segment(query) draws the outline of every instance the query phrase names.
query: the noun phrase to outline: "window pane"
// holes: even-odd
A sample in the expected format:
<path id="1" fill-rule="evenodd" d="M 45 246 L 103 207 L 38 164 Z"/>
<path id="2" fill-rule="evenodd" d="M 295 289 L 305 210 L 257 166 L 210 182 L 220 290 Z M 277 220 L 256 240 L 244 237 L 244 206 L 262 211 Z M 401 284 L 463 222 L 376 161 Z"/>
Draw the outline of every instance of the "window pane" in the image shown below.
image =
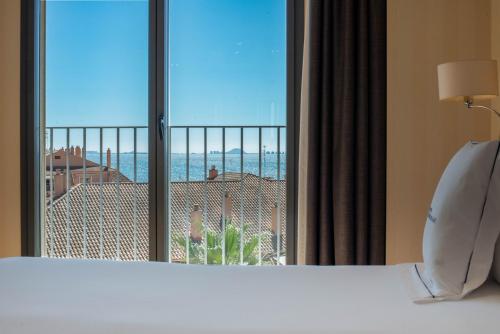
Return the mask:
<path id="1" fill-rule="evenodd" d="M 45 154 L 40 158 L 44 160 L 45 190 L 42 254 L 52 257 L 78 257 L 132 260 L 147 260 L 149 255 L 148 176 L 148 1 L 110 1 L 42 1 L 41 38 L 40 42 L 42 115 L 45 132 Z"/>
<path id="2" fill-rule="evenodd" d="M 169 255 L 172 262 L 227 264 L 268 264 L 285 263 L 286 159 L 286 0 L 169 0 L 169 46 L 168 71 L 169 80 L 170 186 Z"/>

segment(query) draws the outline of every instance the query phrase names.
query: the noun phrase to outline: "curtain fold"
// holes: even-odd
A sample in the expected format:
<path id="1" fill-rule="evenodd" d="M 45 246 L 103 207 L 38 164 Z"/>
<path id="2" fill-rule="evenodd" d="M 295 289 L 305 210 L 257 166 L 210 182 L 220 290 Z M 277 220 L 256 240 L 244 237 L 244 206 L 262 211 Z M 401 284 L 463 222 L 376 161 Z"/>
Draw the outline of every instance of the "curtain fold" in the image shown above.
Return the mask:
<path id="1" fill-rule="evenodd" d="M 298 262 L 306 264 L 385 264 L 386 132 L 386 0 L 311 0 L 306 2 L 305 32 L 299 155 L 299 191 Z"/>

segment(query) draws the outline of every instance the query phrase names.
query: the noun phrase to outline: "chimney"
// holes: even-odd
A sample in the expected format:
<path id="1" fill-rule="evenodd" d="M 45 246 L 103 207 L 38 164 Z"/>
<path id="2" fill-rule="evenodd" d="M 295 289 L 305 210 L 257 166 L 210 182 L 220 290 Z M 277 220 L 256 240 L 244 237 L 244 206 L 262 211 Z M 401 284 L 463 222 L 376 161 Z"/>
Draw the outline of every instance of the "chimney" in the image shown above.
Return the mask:
<path id="1" fill-rule="evenodd" d="M 276 235 L 278 229 L 279 223 L 278 223 L 280 220 L 278 207 L 277 203 L 274 203 L 274 205 L 271 209 L 271 230 L 273 235 Z"/>
<path id="2" fill-rule="evenodd" d="M 54 176 L 53 174 L 53 185 L 54 197 L 56 198 L 62 195 L 66 190 L 66 176 L 59 171 L 56 171 Z"/>
<path id="3" fill-rule="evenodd" d="M 232 208 L 233 204 L 232 202 L 232 198 L 228 191 L 225 192 L 224 201 L 224 213 L 226 221 L 231 221 L 232 219 Z"/>
<path id="4" fill-rule="evenodd" d="M 193 210 L 190 215 L 190 236 L 192 241 L 195 242 L 201 242 L 203 237 L 202 234 L 202 212 L 200 209 L 199 205 L 194 205 Z"/>
<path id="5" fill-rule="evenodd" d="M 210 170 L 209 171 L 208 180 L 214 180 L 218 175 L 218 170 L 217 170 L 215 165 L 212 165 Z"/>
<path id="6" fill-rule="evenodd" d="M 106 158 L 106 165 L 109 170 L 111 167 L 111 152 L 110 148 L 107 149 Z"/>
<path id="7" fill-rule="evenodd" d="M 75 154 L 76 156 L 81 158 L 82 156 L 82 151 L 80 147 L 81 146 L 76 146 L 75 150 Z"/>
<path id="8" fill-rule="evenodd" d="M 274 205 L 271 209 L 271 233 L 272 231 L 271 240 L 273 249 L 276 250 L 278 249 L 278 236 L 277 232 L 280 226 L 279 221 L 280 223 L 280 211 L 276 202 Z"/>
<path id="9" fill-rule="evenodd" d="M 70 154 L 73 155 L 75 155 L 75 150 L 74 146 L 71 146 L 70 150 Z"/>

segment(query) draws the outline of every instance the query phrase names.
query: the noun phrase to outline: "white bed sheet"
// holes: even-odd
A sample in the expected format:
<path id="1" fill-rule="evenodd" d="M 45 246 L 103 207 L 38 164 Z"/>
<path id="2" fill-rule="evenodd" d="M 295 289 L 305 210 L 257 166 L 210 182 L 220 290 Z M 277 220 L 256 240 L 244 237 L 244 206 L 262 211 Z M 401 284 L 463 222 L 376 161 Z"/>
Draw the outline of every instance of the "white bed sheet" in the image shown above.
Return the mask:
<path id="1" fill-rule="evenodd" d="M 182 334 L 233 333 L 433 333 L 500 333 L 500 285 L 490 282 L 464 300 L 422 305 L 413 304 L 406 294 L 400 275 L 401 266 L 291 267 L 227 267 L 193 266 L 159 263 L 134 263 L 82 260 L 64 260 L 25 258 L 0 259 L 0 333 L 19 334 L 29 333 L 54 334 L 107 333 L 133 334 L 171 333 Z"/>

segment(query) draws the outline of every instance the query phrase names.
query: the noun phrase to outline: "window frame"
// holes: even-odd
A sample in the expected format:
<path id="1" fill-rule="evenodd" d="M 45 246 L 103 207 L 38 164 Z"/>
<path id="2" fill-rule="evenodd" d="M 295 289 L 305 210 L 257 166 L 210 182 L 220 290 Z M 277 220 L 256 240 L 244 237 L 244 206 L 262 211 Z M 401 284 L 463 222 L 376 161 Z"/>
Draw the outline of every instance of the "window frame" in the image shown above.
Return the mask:
<path id="1" fill-rule="evenodd" d="M 21 148 L 20 152 L 21 170 L 21 256 L 40 256 L 40 201 L 39 176 L 38 172 L 40 165 L 38 157 L 40 152 L 39 131 L 39 116 L 38 91 L 39 55 L 37 54 L 39 37 L 40 2 L 36 0 L 21 0 L 21 19 L 20 82 L 20 120 Z"/>
<path id="2" fill-rule="evenodd" d="M 298 169 L 299 147 L 300 123 L 300 106 L 303 51 L 304 31 L 304 17 L 305 13 L 304 2 L 307 0 L 287 0 L 287 25 L 286 29 L 287 33 L 287 136 L 286 140 L 287 146 L 287 187 L 286 191 L 287 205 L 287 251 L 286 258 L 287 264 L 297 264 L 297 259 L 298 194 Z"/>
<path id="3" fill-rule="evenodd" d="M 40 37 L 43 33 L 40 23 L 44 10 L 44 3 L 39 0 L 21 0 L 20 102 L 21 138 L 20 158 L 21 162 L 21 255 L 26 256 L 41 256 L 43 209 L 41 205 L 41 189 L 45 189 L 41 166 L 40 151 L 43 140 L 41 129 L 40 94 Z M 165 58 L 168 34 L 168 0 L 149 0 L 149 36 L 148 100 L 149 152 L 155 152 L 149 155 L 149 173 L 150 261 L 166 261 L 167 240 L 166 219 L 168 215 L 166 203 L 168 194 L 167 190 L 168 178 L 165 162 L 167 145 L 160 135 L 160 119 L 167 114 L 165 107 L 168 103 L 166 93 L 168 82 L 165 77 Z M 287 88 L 287 133 L 287 186 L 286 190 L 287 204 L 287 264 L 296 264 L 298 151 L 300 98 L 300 88 L 302 65 L 304 14 L 304 0 L 286 0 L 287 32 Z"/>

